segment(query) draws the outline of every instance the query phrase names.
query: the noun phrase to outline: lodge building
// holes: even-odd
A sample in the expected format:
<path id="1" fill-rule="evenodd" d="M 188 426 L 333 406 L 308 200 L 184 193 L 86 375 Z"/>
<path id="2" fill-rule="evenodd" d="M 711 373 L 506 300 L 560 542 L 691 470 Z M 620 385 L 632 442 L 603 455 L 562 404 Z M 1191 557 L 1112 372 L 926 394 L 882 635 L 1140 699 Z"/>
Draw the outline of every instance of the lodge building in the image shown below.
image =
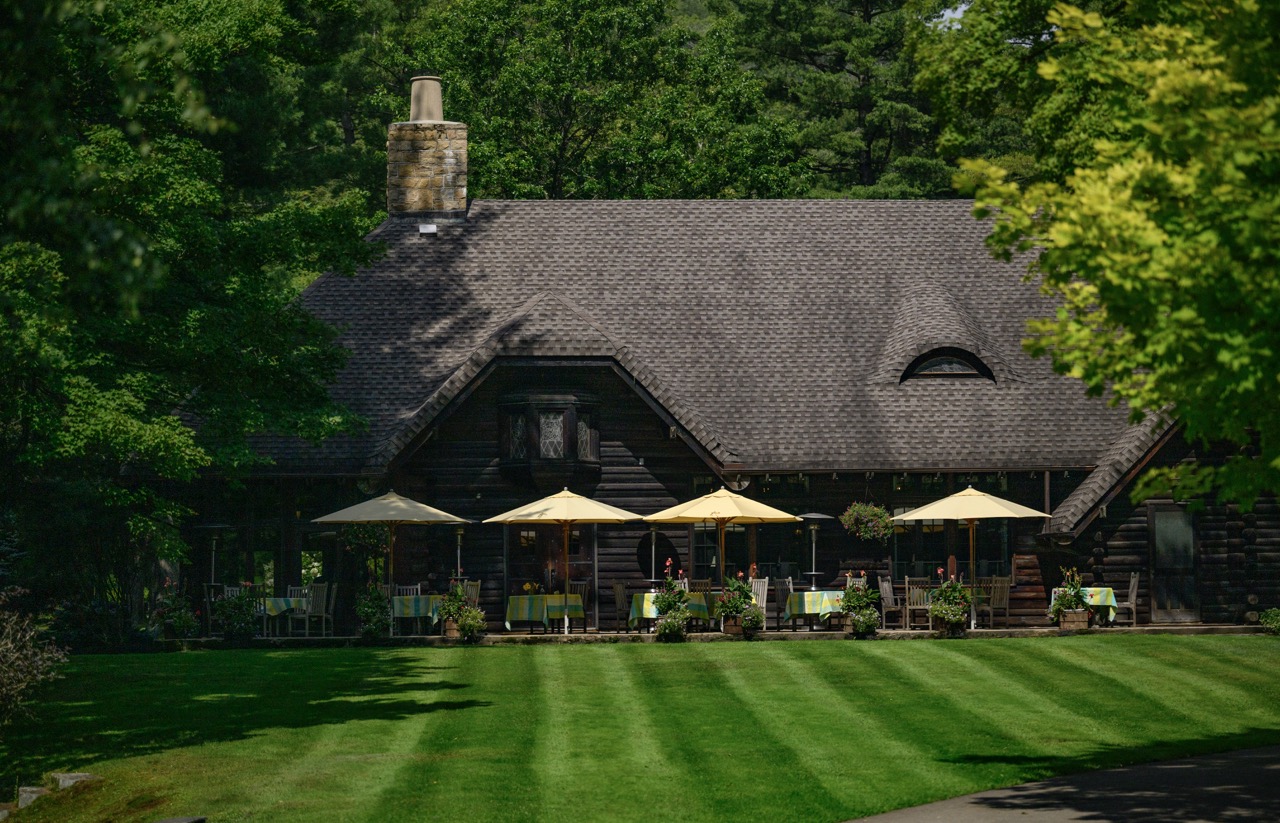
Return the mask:
<path id="1" fill-rule="evenodd" d="M 193 574 L 209 581 L 268 574 L 278 587 L 318 571 L 339 585 L 339 616 L 370 574 L 368 558 L 351 551 L 350 536 L 310 520 L 389 489 L 477 522 L 461 530 L 441 526 L 401 528 L 394 563 L 396 580 L 442 588 L 461 553 L 464 574 L 482 581 L 481 602 L 492 622 L 500 620 L 504 598 L 527 582 L 569 577 L 591 582 L 594 625 L 612 627 L 612 611 L 599 594 L 617 579 L 642 588 L 667 558 L 692 577 L 715 577 L 756 565 L 769 576 L 833 581 L 846 570 L 903 576 L 1013 574 L 1013 624 L 1044 625 L 1047 592 L 1062 565 L 1078 566 L 1089 580 L 1120 587 L 1139 571 L 1139 622 L 1247 622 L 1280 598 L 1280 508 L 1267 499 L 1246 516 L 1233 506 L 1128 500 L 1133 481 L 1147 465 L 1214 457 L 1191 450 L 1175 421 L 1154 414 L 1138 424 L 1022 348 L 1028 318 L 1050 315 L 1055 304 L 1025 277 L 1027 260 L 996 261 L 983 244 L 988 231 L 967 201 L 470 201 L 466 195 L 466 125 L 444 121 L 434 78 L 418 78 L 411 121 L 391 125 L 388 143 L 388 218 L 368 237 L 387 253 L 357 275 L 325 274 L 300 298 L 306 309 L 337 328 L 350 357 L 331 394 L 369 422 L 366 431 L 313 445 L 285 437 L 263 437 L 257 445 L 271 460 L 226 507 L 210 502 L 194 534 Z M 835 520 L 731 529 L 724 569 L 716 568 L 715 527 L 630 524 L 575 529 L 568 569 L 559 558 L 557 529 L 479 525 L 480 520 L 564 488 L 644 515 L 723 486 L 794 513 L 838 515 L 854 500 L 903 511 L 972 485 L 1053 515 L 1049 520 L 982 521 L 976 569 L 968 569 L 967 538 L 952 521 L 904 526 L 885 544 L 854 541 Z"/>

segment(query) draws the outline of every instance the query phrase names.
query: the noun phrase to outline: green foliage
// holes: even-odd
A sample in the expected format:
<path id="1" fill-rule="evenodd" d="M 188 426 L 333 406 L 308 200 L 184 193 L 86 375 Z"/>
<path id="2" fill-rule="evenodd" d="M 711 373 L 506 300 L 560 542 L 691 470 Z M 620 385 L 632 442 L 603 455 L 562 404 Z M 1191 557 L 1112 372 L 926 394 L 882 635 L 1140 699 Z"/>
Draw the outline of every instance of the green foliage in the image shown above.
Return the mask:
<path id="1" fill-rule="evenodd" d="M 162 631 L 165 625 L 169 625 L 177 638 L 193 638 L 199 631 L 199 619 L 192 609 L 189 599 L 178 591 L 176 585 L 170 580 L 166 580 L 160 591 L 155 595 L 148 623 L 153 632 Z"/>
<path id="2" fill-rule="evenodd" d="M 259 618 L 256 610 L 257 604 L 251 588 L 244 586 L 238 593 L 225 596 L 213 602 L 212 609 L 214 617 L 221 624 L 224 638 L 229 641 L 238 641 L 251 639 L 256 634 Z"/>
<path id="3" fill-rule="evenodd" d="M 390 605 L 386 597 L 376 585 L 369 585 L 356 599 L 355 610 L 360 626 L 360 632 L 363 637 L 370 638 L 384 636 L 389 632 L 391 618 L 390 613 Z"/>
<path id="4" fill-rule="evenodd" d="M 741 625 L 745 636 L 750 637 L 765 627 L 766 617 L 763 609 L 754 602 L 743 611 L 741 618 Z"/>
<path id="5" fill-rule="evenodd" d="M 10 589 L 0 591 L 0 729 L 8 724 L 30 699 L 33 691 L 37 686 L 58 676 L 58 669 L 67 659 L 66 652 L 42 638 L 31 616 L 21 614 L 11 608 L 9 602 L 20 592 Z"/>
<path id="6" fill-rule="evenodd" d="M 732 615 L 742 615 L 754 602 L 753 594 L 749 585 L 740 572 L 737 577 L 727 579 L 724 584 L 724 590 L 718 599 L 716 610 L 717 616 Z"/>
<path id="7" fill-rule="evenodd" d="M 461 639 L 468 642 L 478 639 L 487 629 L 487 625 L 484 612 L 477 607 L 466 605 L 461 609 L 457 618 L 457 623 Z"/>
<path id="8" fill-rule="evenodd" d="M 687 599 L 687 593 L 680 587 L 679 582 L 670 576 L 670 572 L 672 564 L 669 557 L 666 566 L 666 575 L 661 587 L 653 599 L 654 607 L 659 617 L 677 608 L 683 607 Z"/>
<path id="9" fill-rule="evenodd" d="M 868 587 L 865 574 L 855 582 L 855 578 L 850 575 L 841 600 L 841 611 L 848 616 L 850 633 L 856 636 L 864 637 L 875 632 L 880 625 L 880 615 L 877 605 L 880 599 L 879 591 Z"/>
<path id="10" fill-rule="evenodd" d="M 811 197 L 911 198 L 949 196 L 952 170 L 937 154 L 934 145 L 938 127 L 924 96 L 912 87 L 915 66 L 904 44 L 909 12 L 905 0 L 728 0 L 744 60 L 765 83 L 766 92 L 778 112 L 797 125 L 796 144 L 815 172 Z"/>
<path id="11" fill-rule="evenodd" d="M 450 620 L 459 621 L 463 612 L 468 606 L 464 588 L 460 583 L 449 589 L 443 597 L 438 612 L 438 618 L 442 621 L 446 619 Z"/>
<path id="12" fill-rule="evenodd" d="M 1089 391 L 1127 405 L 1134 420 L 1153 413 L 1173 413 L 1193 443 L 1228 442 L 1236 453 L 1218 465 L 1177 466 L 1148 473 L 1133 495 L 1199 496 L 1216 484 L 1222 496 L 1246 502 L 1280 487 L 1280 329 L 1275 321 L 1280 305 L 1280 198 L 1279 90 L 1280 60 L 1272 35 L 1280 26 L 1280 4 L 1196 0 L 1187 3 L 1141 2 L 1099 9 L 1033 4 L 1025 22 L 1042 33 L 1020 52 L 1030 126 L 1044 134 L 1036 147 L 1040 181 L 1022 184 L 1000 163 L 971 163 L 966 167 L 978 185 L 978 215 L 994 217 L 993 247 L 1003 256 L 1029 251 L 1034 275 L 1062 303 L 1055 316 L 1031 324 L 1030 352 L 1051 354 L 1056 370 L 1083 380 Z M 1003 1 L 969 5 L 960 28 L 1006 37 Z M 937 73 L 956 73 L 954 60 L 936 64 Z"/>
<path id="13" fill-rule="evenodd" d="M 930 593 L 929 608 L 930 615 L 949 625 L 958 625 L 968 621 L 970 614 L 971 594 L 969 589 L 956 580 L 952 579 L 944 582 Z"/>
<path id="14" fill-rule="evenodd" d="M 1263 611 L 1259 616 L 1259 623 L 1272 634 L 1280 633 L 1280 609 L 1273 608 Z"/>
<path id="15" fill-rule="evenodd" d="M 893 524 L 892 517 L 888 510 L 876 504 L 858 502 L 854 501 L 839 517 L 839 521 L 852 535 L 861 540 L 874 540 L 884 544 L 893 534 Z"/>
<path id="16" fill-rule="evenodd" d="M 677 607 L 660 615 L 655 626 L 655 633 L 659 642 L 683 642 L 686 637 L 687 626 L 692 617 L 692 613 L 682 604 Z"/>
<path id="17" fill-rule="evenodd" d="M 1087 600 L 1083 591 L 1083 584 L 1079 571 L 1074 568 L 1069 569 L 1061 568 L 1062 583 L 1048 613 L 1055 620 L 1059 620 L 1064 611 L 1076 611 L 1088 608 Z"/>

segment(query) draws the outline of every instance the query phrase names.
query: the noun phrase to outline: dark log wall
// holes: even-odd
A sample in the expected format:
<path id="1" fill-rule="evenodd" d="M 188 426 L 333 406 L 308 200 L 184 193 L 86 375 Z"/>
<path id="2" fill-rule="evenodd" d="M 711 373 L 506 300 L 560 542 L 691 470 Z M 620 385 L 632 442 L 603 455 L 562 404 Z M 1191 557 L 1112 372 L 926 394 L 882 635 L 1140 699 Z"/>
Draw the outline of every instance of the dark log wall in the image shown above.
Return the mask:
<path id="1" fill-rule="evenodd" d="M 1197 548 L 1196 565 L 1200 620 L 1207 623 L 1256 623 L 1259 610 L 1280 606 L 1280 506 L 1274 496 L 1261 498 L 1249 513 L 1237 506 L 1208 499 L 1187 507 L 1193 518 Z M 1181 507 L 1181 503 L 1168 499 L 1148 499 L 1137 505 L 1128 502 L 1128 487 L 1107 508 L 1107 516 L 1092 523 L 1076 546 L 1088 557 L 1086 581 L 1115 588 L 1117 599 L 1126 599 L 1131 571 L 1140 573 L 1138 623 L 1151 623 L 1152 537 L 1149 518 L 1151 507 Z M 1198 455 L 1180 438 L 1175 438 L 1155 459 L 1152 465 L 1166 465 L 1198 459 L 1213 461 L 1222 457 L 1213 453 Z"/>

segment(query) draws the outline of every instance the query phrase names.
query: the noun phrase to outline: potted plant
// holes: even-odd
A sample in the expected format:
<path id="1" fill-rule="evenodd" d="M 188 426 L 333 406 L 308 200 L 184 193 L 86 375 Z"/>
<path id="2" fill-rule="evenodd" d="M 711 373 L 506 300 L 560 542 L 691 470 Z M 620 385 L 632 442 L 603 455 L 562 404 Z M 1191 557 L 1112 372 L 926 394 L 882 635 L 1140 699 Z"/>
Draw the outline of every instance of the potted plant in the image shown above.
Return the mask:
<path id="1" fill-rule="evenodd" d="M 194 637 L 199 629 L 199 621 L 197 613 L 193 612 L 187 597 L 179 593 L 171 580 L 166 578 L 164 585 L 156 595 L 153 607 L 148 619 L 148 626 L 153 636 L 163 635 L 165 639 L 182 639 Z"/>
<path id="2" fill-rule="evenodd" d="M 681 642 L 685 640 L 687 624 L 692 617 L 691 612 L 685 607 L 683 599 L 679 605 L 659 615 L 655 627 L 656 638 L 661 642 Z"/>
<path id="3" fill-rule="evenodd" d="M 688 623 L 692 618 L 692 614 L 686 607 L 687 593 L 671 575 L 672 561 L 669 557 L 665 565 L 665 578 L 652 600 L 658 619 L 655 628 L 659 640 L 666 642 L 679 642 L 684 640 Z"/>
<path id="4" fill-rule="evenodd" d="M 212 604 L 214 615 L 223 627 L 224 639 L 233 642 L 244 642 L 253 638 L 258 621 L 251 583 L 244 583 L 238 594 L 223 597 Z"/>
<path id="5" fill-rule="evenodd" d="M 736 578 L 730 578 L 726 583 L 718 602 L 716 615 L 722 617 L 722 631 L 727 634 L 736 635 L 743 635 L 742 617 L 744 613 L 755 601 L 750 587 L 744 579 L 743 575 L 740 571 Z"/>
<path id="6" fill-rule="evenodd" d="M 879 598 L 879 592 L 868 588 L 865 570 L 858 579 L 848 574 L 846 587 L 841 599 L 841 616 L 844 628 L 856 637 L 865 638 L 873 635 L 880 624 L 880 617 L 877 605 Z"/>
<path id="7" fill-rule="evenodd" d="M 443 621 L 443 636 L 447 639 L 460 639 L 462 636 L 460 624 L 464 613 L 468 606 L 463 586 L 459 584 L 451 587 L 444 596 L 438 611 L 438 618 Z"/>
<path id="8" fill-rule="evenodd" d="M 742 613 L 740 621 L 743 635 L 745 639 L 753 639 L 759 631 L 763 630 L 765 623 L 765 614 L 762 608 L 754 602 Z"/>
<path id="9" fill-rule="evenodd" d="M 390 608 L 388 600 L 377 586 L 371 584 L 366 589 L 356 600 L 355 609 L 360 625 L 360 632 L 362 637 L 369 639 L 387 634 L 390 627 Z"/>
<path id="10" fill-rule="evenodd" d="M 941 634 L 946 637 L 963 637 L 965 633 L 965 625 L 970 620 L 972 598 L 970 590 L 952 577 L 930 593 L 929 610 L 930 615 L 939 625 Z"/>
<path id="11" fill-rule="evenodd" d="M 1074 568 L 1069 569 L 1061 568 L 1063 581 L 1049 609 L 1049 615 L 1058 622 L 1061 630 L 1078 630 L 1087 628 L 1089 623 L 1089 613 L 1080 573 Z"/>
<path id="12" fill-rule="evenodd" d="M 860 540 L 877 541 L 883 543 L 893 534 L 893 524 L 890 512 L 883 507 L 872 503 L 862 503 L 854 501 L 838 519 L 848 532 Z"/>

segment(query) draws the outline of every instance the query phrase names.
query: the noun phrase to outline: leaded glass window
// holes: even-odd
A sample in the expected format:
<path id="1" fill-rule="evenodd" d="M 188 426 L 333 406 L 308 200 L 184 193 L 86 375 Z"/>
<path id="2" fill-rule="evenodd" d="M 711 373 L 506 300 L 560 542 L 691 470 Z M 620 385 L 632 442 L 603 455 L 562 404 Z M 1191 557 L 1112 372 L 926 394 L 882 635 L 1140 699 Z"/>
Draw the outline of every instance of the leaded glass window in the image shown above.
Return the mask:
<path id="1" fill-rule="evenodd" d="M 510 458 L 522 459 L 528 457 L 527 438 L 527 426 L 525 417 L 520 414 L 512 414 L 509 418 L 509 454 Z"/>
<path id="2" fill-rule="evenodd" d="M 563 412 L 539 412 L 540 435 L 539 440 L 540 454 L 542 458 L 553 459 L 565 457 L 565 449 L 563 425 Z"/>

